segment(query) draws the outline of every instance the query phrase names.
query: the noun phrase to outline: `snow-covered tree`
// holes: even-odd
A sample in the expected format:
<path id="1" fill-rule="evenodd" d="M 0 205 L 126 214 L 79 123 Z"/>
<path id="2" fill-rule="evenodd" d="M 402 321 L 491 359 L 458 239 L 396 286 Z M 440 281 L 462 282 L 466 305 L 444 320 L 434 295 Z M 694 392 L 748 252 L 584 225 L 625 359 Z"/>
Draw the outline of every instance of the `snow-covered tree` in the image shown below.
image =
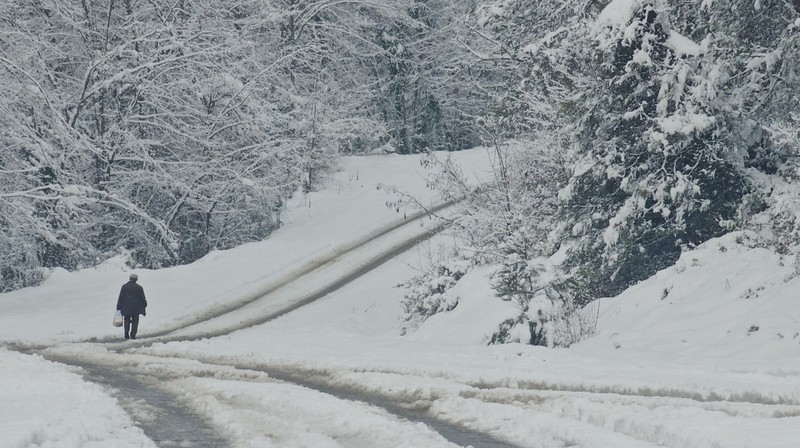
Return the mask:
<path id="1" fill-rule="evenodd" d="M 492 200 L 470 201 L 475 207 L 465 215 L 476 224 L 483 213 L 496 217 L 508 216 L 497 208 L 520 211 L 514 225 L 461 225 L 467 241 L 481 241 L 481 254 L 494 253 L 493 262 L 499 264 L 494 284 L 500 295 L 521 304 L 524 314 L 506 324 L 514 326 L 536 323 L 537 332 L 542 330 L 541 309 L 525 308 L 537 297 L 549 298 L 567 309 L 598 296 L 611 295 L 671 264 L 683 248 L 693 246 L 743 223 L 748 208 L 759 207 L 758 172 L 774 173 L 796 148 L 797 96 L 797 66 L 786 57 L 797 53 L 797 13 L 792 2 L 699 1 L 693 2 L 614 0 L 610 2 L 519 1 L 485 2 L 477 11 L 477 18 L 490 49 L 482 54 L 483 61 L 505 68 L 503 94 L 494 97 L 495 114 L 486 121 L 497 126 L 496 136 L 534 139 L 557 148 L 548 154 L 560 156 L 563 176 L 537 176 L 528 184 L 519 176 L 526 171 L 495 169 L 494 181 L 475 191 L 447 187 L 468 197 L 486 196 Z M 559 265 L 547 267 L 542 259 L 560 247 Z M 535 201 L 536 191 L 558 192 L 558 200 Z M 542 144 L 531 144 L 520 154 L 541 153 Z M 534 207 L 543 202 L 554 210 L 549 215 Z M 503 192 L 514 191 L 505 202 Z"/>
<path id="2" fill-rule="evenodd" d="M 497 128 L 497 134 L 519 139 L 523 135 L 544 130 L 554 135 L 562 131 L 562 137 L 569 134 L 563 131 L 567 123 L 565 113 L 574 107 L 574 92 L 584 90 L 595 74 L 587 71 L 587 64 L 591 59 L 591 40 L 588 32 L 595 7 L 593 1 L 581 1 L 547 0 L 536 2 L 521 0 L 487 1 L 476 10 L 475 19 L 487 48 L 482 53 L 486 65 L 499 67 L 495 72 L 496 81 L 502 83 L 502 88 L 496 91 L 493 103 L 494 113 L 489 122 Z"/>
<path id="3" fill-rule="evenodd" d="M 469 52 L 468 42 L 475 37 L 466 26 L 469 4 L 452 0 L 415 0 L 405 7 L 409 20 L 385 25 L 378 30 L 378 42 L 384 52 L 375 59 L 374 72 L 378 86 L 375 102 L 388 127 L 390 143 L 398 153 L 405 154 L 437 150 L 458 150 L 474 146 L 481 141 L 476 119 L 487 110 L 488 99 L 481 86 L 485 80 L 475 62 L 477 58 Z"/>
<path id="4" fill-rule="evenodd" d="M 673 262 L 683 246 L 697 244 L 726 230 L 726 226 L 735 216 L 746 187 L 741 156 L 725 137 L 731 130 L 713 101 L 708 99 L 702 64 L 703 48 L 670 28 L 667 11 L 661 3 L 618 0 L 611 3 L 598 17 L 596 35 L 601 56 L 598 82 L 578 98 L 579 160 L 569 184 L 562 193 L 575 240 L 568 266 L 576 271 L 596 295 L 612 295 Z"/>
<path id="5" fill-rule="evenodd" d="M 613 0 L 598 17 L 595 34 L 603 54 L 598 84 L 580 97 L 580 140 L 584 156 L 564 196 L 575 219 L 573 230 L 578 242 L 571 263 L 588 281 L 587 286 L 599 294 L 612 294 L 674 261 L 683 245 L 694 245 L 729 229 L 741 215 L 738 210 L 747 192 L 758 194 L 748 169 L 773 174 L 796 148 L 776 144 L 787 120 L 792 120 L 799 103 L 791 92 L 798 88 L 796 6 L 788 2 L 747 2 L 741 1 L 687 2 Z"/>
<path id="6" fill-rule="evenodd" d="M 379 66 L 392 57 L 381 39 L 385 30 L 416 29 L 415 24 L 425 23 L 425 38 L 409 33 L 407 42 L 426 62 L 409 65 L 404 77 L 422 79 L 429 111 L 441 111 L 442 120 L 428 114 L 412 137 L 428 141 L 427 147 L 459 149 L 477 141 L 471 123 L 480 102 L 471 100 L 468 111 L 448 102 L 459 83 L 451 82 L 465 73 L 432 27 L 443 26 L 455 15 L 412 16 L 419 2 L 438 12 L 434 2 L 351 0 L 293 0 L 231 3 L 218 0 L 189 0 L 167 3 L 133 0 L 11 2 L 0 1 L 0 102 L 3 148 L 0 197 L 4 228 L 0 232 L 3 289 L 35 282 L 39 266 L 73 268 L 93 264 L 117 252 L 128 253 L 135 264 L 154 267 L 193 261 L 209 251 L 263 238 L 279 225 L 282 204 L 289 195 L 319 187 L 340 153 L 368 153 L 387 146 L 395 126 L 381 113 L 385 97 Z M 451 55 L 450 65 L 431 62 L 436 47 L 436 57 Z M 451 7 L 459 2 L 441 1 Z"/>
<path id="7" fill-rule="evenodd" d="M 191 261 L 213 248 L 223 248 L 266 236 L 277 224 L 280 202 L 300 184 L 293 159 L 275 147 L 269 133 L 273 114 L 258 73 L 266 73 L 274 63 L 249 57 L 255 44 L 235 26 L 243 20 L 219 2 L 179 2 L 173 5 L 159 5 L 148 2 L 79 2 L 57 0 L 8 5 L 0 30 L 0 85 L 6 128 L 3 136 L 10 160 L 4 167 L 15 180 L 4 184 L 18 211 L 33 222 L 27 229 L 15 229 L 16 234 L 30 232 L 31 266 L 78 268 L 121 250 L 129 251 L 136 262 L 149 267 Z"/>

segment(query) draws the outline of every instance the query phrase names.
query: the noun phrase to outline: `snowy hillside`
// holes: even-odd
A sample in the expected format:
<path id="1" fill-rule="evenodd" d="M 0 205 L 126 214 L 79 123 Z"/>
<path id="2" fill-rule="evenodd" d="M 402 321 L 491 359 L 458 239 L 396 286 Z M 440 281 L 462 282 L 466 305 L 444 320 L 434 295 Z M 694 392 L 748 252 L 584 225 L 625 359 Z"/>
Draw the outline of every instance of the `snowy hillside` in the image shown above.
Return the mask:
<path id="1" fill-rule="evenodd" d="M 710 367 L 722 365 L 740 370 L 767 371 L 778 374 L 795 375 L 800 372 L 800 281 L 795 272 L 793 257 L 781 256 L 763 245 L 763 240 L 755 233 L 737 232 L 707 242 L 695 250 L 684 253 L 674 267 L 667 268 L 649 279 L 634 286 L 615 298 L 601 299 L 597 333 L 576 349 L 591 352 L 616 350 L 620 352 L 647 353 L 663 353 L 676 362 L 697 364 Z"/>
<path id="2" fill-rule="evenodd" d="M 297 264 L 401 217 L 385 208 L 386 192 L 376 189 L 377 182 L 395 182 L 395 157 L 349 158 L 325 191 L 309 194 L 291 207 L 293 219 L 270 240 L 211 255 L 191 265 L 159 271 L 138 271 L 151 305 L 140 326 L 143 345 L 68 343 L 89 337 L 121 339 L 121 332 L 110 325 L 115 295 L 127 272 L 114 262 L 77 273 L 56 272 L 43 286 L 3 295 L 2 342 L 58 344 L 45 352 L 80 362 L 101 362 L 138 369 L 154 377 L 169 375 L 160 387 L 183 398 L 185 405 L 208 416 L 233 446 L 296 447 L 337 446 L 454 446 L 425 427 L 398 420 L 383 411 L 271 380 L 258 369 L 324 373 L 326 385 L 398 402 L 426 402 L 435 418 L 491 435 L 519 447 L 795 447 L 800 437 L 800 344 L 796 317 L 800 312 L 791 265 L 768 249 L 759 247 L 756 235 L 737 233 L 714 240 L 682 256 L 678 264 L 612 298 L 602 299 L 596 336 L 567 350 L 518 345 L 484 346 L 495 325 L 516 311 L 492 294 L 481 271 L 475 271 L 450 291 L 461 299 L 453 311 L 433 316 L 414 333 L 400 337 L 402 291 L 393 286 L 410 277 L 429 253 L 452 240 L 444 235 L 405 253 L 327 297 L 273 321 L 214 339 L 148 344 L 148 334 L 213 304 L 235 299 Z M 140 427 L 147 420 L 145 407 L 129 416 L 119 405 L 140 409 L 123 395 L 85 382 L 73 369 L 4 349 L 0 350 L 0 427 L 5 447 L 51 446 L 64 447 L 114 446 L 154 447 Z M 486 162 L 484 150 L 458 154 L 468 172 L 479 173 Z M 421 171 L 401 179 L 406 186 L 425 192 Z M 306 240 L 293 236 L 300 227 Z"/>

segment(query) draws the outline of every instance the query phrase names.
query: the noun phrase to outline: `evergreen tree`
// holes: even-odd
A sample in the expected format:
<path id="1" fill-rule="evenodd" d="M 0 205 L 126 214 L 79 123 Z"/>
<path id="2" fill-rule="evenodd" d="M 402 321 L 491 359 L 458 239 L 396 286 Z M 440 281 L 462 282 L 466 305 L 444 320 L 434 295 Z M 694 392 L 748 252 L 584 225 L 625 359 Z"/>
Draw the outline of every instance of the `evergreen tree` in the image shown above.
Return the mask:
<path id="1" fill-rule="evenodd" d="M 723 136 L 730 132 L 725 121 L 717 118 L 719 111 L 704 96 L 699 46 L 670 29 L 666 10 L 658 2 L 646 2 L 643 6 L 631 9 L 629 16 L 621 16 L 613 3 L 598 18 L 598 39 L 601 58 L 599 82 L 581 96 L 578 109 L 579 160 L 569 184 L 562 193 L 574 243 L 566 266 L 574 270 L 588 291 L 597 296 L 616 295 L 628 286 L 673 263 L 683 247 L 695 245 L 724 232 L 727 223 L 734 219 L 741 199 L 747 188 L 740 155 L 728 147 Z"/>

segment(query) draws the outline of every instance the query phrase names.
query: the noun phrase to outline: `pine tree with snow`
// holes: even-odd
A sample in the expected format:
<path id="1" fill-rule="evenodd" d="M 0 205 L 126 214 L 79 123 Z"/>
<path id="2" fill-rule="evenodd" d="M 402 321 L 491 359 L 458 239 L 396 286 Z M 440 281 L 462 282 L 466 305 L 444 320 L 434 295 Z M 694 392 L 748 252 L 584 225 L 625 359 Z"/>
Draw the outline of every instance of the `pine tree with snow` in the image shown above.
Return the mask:
<path id="1" fill-rule="evenodd" d="M 596 34 L 599 53 L 598 82 L 580 97 L 578 129 L 579 137 L 578 164 L 568 185 L 562 192 L 566 214 L 571 223 L 572 248 L 566 264 L 595 296 L 615 295 L 630 285 L 673 263 L 684 246 L 692 246 L 724 232 L 727 223 L 734 218 L 741 198 L 748 188 L 742 172 L 740 155 L 726 147 L 723 136 L 730 131 L 714 107 L 703 95 L 699 66 L 701 47 L 670 29 L 666 10 L 662 3 L 615 0 L 598 16 Z"/>

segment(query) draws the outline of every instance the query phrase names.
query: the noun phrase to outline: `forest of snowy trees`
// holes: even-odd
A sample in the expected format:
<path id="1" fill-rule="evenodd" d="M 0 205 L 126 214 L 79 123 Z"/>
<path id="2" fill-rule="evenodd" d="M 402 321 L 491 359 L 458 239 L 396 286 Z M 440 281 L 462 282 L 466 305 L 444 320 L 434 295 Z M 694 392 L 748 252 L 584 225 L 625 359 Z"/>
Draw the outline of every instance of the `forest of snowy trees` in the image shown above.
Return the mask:
<path id="1" fill-rule="evenodd" d="M 25 2 L 0 1 L 0 176 L 0 292 L 38 283 L 45 267 L 77 269 L 123 253 L 136 265 L 151 268 L 191 262 L 209 252 L 264 238 L 280 225 L 282 204 L 293 194 L 318 188 L 341 155 L 395 152 L 405 154 L 488 145 L 493 150 L 493 181 L 476 189 L 464 182 L 457 166 L 430 160 L 439 172 L 433 185 L 452 198 L 464 198 L 457 228 L 469 250 L 414 280 L 404 305 L 411 318 L 441 311 L 441 291 L 474 265 L 497 264 L 493 284 L 499 295 L 518 304 L 522 314 L 504 326 L 529 325 L 532 343 L 544 319 L 535 304 L 538 299 L 580 305 L 596 297 L 614 295 L 674 262 L 682 250 L 734 229 L 770 226 L 778 248 L 786 251 L 800 240 L 797 200 L 775 194 L 773 178 L 795 181 L 798 174 L 792 161 L 800 147 L 800 0 L 238 0 L 181 0 L 166 3 L 140 0 L 41 0 Z M 508 341 L 508 331 L 499 331 L 496 341 Z M 766 210 L 771 219 L 751 219 Z"/>
<path id="2" fill-rule="evenodd" d="M 475 190 L 467 189 L 456 166 L 442 165 L 437 186 L 456 197 L 466 196 L 464 217 L 458 221 L 469 247 L 456 261 L 440 263 L 428 273 L 412 280 L 404 303 L 410 322 L 453 306 L 442 292 L 476 262 L 498 265 L 493 281 L 499 295 L 518 304 L 520 316 L 503 323 L 492 342 L 504 342 L 524 334 L 523 342 L 554 345 L 575 342 L 547 340 L 543 330 L 553 321 L 597 297 L 613 296 L 675 262 L 682 251 L 731 230 L 753 228 L 772 238 L 764 244 L 789 252 L 799 244 L 797 190 L 777 191 L 775 185 L 792 185 L 799 175 L 793 159 L 800 148 L 800 1 L 690 0 L 537 1 L 507 0 L 479 4 L 474 18 L 490 44 L 491 59 L 502 66 L 504 88 L 492 106 L 495 122 L 517 141 L 497 147 L 494 182 Z"/>
<path id="3" fill-rule="evenodd" d="M 457 150 L 480 144 L 476 118 L 488 112 L 486 94 L 472 84 L 479 71 L 463 42 L 468 7 L 456 1 L 291 0 L 259 1 L 36 0 L 3 2 L 0 14 L 0 139 L 0 292 L 39 282 L 42 268 L 59 266 L 69 269 L 89 266 L 123 252 L 137 265 L 152 268 L 190 262 L 210 251 L 264 238 L 280 224 L 282 202 L 297 191 L 315 189 L 340 154 L 383 152 L 413 153 L 442 149 Z"/>

